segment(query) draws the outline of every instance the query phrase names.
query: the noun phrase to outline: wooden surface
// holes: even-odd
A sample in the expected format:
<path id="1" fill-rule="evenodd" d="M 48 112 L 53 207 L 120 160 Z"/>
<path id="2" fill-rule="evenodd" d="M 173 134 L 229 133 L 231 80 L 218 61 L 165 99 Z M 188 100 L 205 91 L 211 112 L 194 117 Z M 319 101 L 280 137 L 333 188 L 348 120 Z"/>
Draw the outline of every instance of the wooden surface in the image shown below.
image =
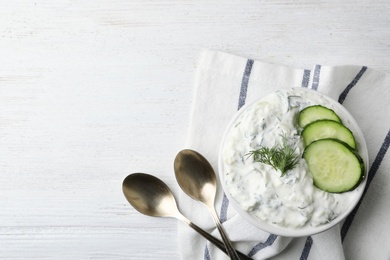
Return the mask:
<path id="1" fill-rule="evenodd" d="M 0 0 L 0 259 L 178 259 L 177 220 L 152 218 L 141 215 L 127 204 L 121 190 L 122 179 L 132 172 L 148 172 L 165 180 L 177 196 L 180 191 L 173 177 L 173 158 L 185 145 L 197 58 L 201 49 L 213 49 L 262 60 L 310 69 L 316 62 L 328 65 L 345 64 L 364 65 L 390 72 L 390 1 L 311 1 L 307 0 L 291 1 L 208 1 L 105 0 L 89 1 L 60 0 L 14 1 Z"/>

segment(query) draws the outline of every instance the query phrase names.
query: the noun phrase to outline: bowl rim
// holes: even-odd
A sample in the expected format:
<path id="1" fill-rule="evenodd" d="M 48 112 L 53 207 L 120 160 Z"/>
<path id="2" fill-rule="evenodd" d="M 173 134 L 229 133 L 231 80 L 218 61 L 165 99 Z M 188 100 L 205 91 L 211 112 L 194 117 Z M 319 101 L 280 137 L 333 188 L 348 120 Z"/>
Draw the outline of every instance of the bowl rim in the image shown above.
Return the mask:
<path id="1" fill-rule="evenodd" d="M 363 194 L 367 182 L 369 161 L 367 145 L 363 134 L 359 126 L 354 118 L 344 106 L 327 95 L 317 91 L 300 87 L 302 88 L 289 88 L 276 90 L 260 98 L 255 99 L 251 102 L 246 104 L 237 111 L 230 120 L 222 136 L 218 150 L 218 169 L 219 181 L 225 194 L 236 211 L 241 216 L 251 224 L 269 233 L 289 237 L 302 237 L 317 234 L 325 231 L 333 227 L 342 221 L 349 215 L 359 202 Z M 343 121 L 348 120 L 348 126 L 354 134 L 356 141 L 359 145 L 359 149 L 358 151 L 364 162 L 364 177 L 360 184 L 354 189 L 358 189 L 356 196 L 352 199 L 350 204 L 344 212 L 328 223 L 314 227 L 309 226 L 305 226 L 301 228 L 293 228 L 274 225 L 269 223 L 263 222 L 246 211 L 236 202 L 229 192 L 224 180 L 225 174 L 224 175 L 223 149 L 227 135 L 235 122 L 246 110 L 266 97 L 278 91 L 299 91 L 312 93 L 323 97 L 328 102 L 337 108 L 337 114 L 341 112 L 340 117 Z"/>

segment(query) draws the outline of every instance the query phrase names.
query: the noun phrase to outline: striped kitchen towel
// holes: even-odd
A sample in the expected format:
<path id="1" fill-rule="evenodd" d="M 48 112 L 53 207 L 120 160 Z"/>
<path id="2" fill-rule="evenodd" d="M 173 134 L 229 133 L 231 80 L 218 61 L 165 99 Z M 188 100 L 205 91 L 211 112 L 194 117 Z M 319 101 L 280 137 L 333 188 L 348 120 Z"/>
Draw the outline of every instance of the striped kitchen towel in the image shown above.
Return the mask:
<path id="1" fill-rule="evenodd" d="M 354 117 L 364 133 L 368 147 L 370 163 L 366 189 L 361 200 L 355 209 L 344 222 L 323 233 L 303 238 L 290 238 L 273 235 L 256 228 L 240 217 L 230 205 L 221 188 L 219 188 L 216 201 L 216 207 L 227 233 L 237 249 L 255 259 L 390 259 L 390 175 L 390 156 L 387 152 L 390 142 L 390 75 L 364 66 L 325 66 L 317 65 L 311 70 L 300 69 L 257 61 L 219 52 L 203 51 L 198 64 L 191 118 L 188 135 L 187 147 L 198 151 L 206 157 L 217 172 L 218 149 L 224 129 L 235 112 L 245 104 L 279 89 L 295 87 L 301 87 L 313 89 L 328 95 L 345 106 Z M 225 255 L 192 230 L 179 223 L 179 244 L 182 259 L 228 259 Z M 179 204 L 181 209 L 192 221 L 213 234 L 219 236 L 211 218 L 206 208 L 181 193 Z"/>

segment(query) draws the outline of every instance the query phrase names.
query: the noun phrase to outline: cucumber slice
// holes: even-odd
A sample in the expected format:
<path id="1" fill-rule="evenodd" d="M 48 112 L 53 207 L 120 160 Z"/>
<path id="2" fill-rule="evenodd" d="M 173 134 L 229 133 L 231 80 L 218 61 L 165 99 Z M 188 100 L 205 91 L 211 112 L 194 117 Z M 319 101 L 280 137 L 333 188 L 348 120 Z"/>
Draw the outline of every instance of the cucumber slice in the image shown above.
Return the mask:
<path id="1" fill-rule="evenodd" d="M 299 114 L 298 118 L 298 122 L 299 126 L 303 128 L 310 123 L 315 121 L 320 120 L 326 119 L 335 121 L 341 123 L 341 121 L 339 117 L 333 110 L 323 106 L 319 105 L 313 105 L 315 106 L 310 106 L 303 109 Z"/>
<path id="2" fill-rule="evenodd" d="M 313 177 L 314 185 L 320 189 L 328 192 L 339 193 L 349 191 L 357 187 L 363 178 L 364 174 L 364 164 L 362 158 L 352 149 L 344 143 L 336 139 L 322 139 L 312 142 L 304 151 L 303 156 Z"/>
<path id="3" fill-rule="evenodd" d="M 348 144 L 351 148 L 356 149 L 356 142 L 353 133 L 346 127 L 340 123 L 335 121 L 329 120 L 319 120 L 311 123 L 307 125 L 302 132 L 302 136 L 307 147 L 311 143 L 316 140 L 328 138 L 334 138 L 344 142 Z"/>

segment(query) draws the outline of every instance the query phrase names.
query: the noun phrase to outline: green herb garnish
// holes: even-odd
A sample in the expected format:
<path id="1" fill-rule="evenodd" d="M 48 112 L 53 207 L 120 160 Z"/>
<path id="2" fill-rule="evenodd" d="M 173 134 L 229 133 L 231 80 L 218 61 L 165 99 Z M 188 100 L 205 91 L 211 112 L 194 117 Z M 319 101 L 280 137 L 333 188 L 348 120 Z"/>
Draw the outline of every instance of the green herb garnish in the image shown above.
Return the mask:
<path id="1" fill-rule="evenodd" d="M 252 155 L 255 162 L 259 162 L 267 164 L 271 166 L 276 170 L 280 170 L 282 174 L 280 175 L 283 176 L 287 173 L 286 172 L 294 168 L 299 161 L 299 155 L 295 155 L 295 150 L 287 144 L 287 140 L 285 136 L 283 136 L 283 142 L 282 146 L 275 146 L 271 148 L 266 147 L 262 146 L 259 149 L 251 151 L 247 154 L 249 158 Z"/>

